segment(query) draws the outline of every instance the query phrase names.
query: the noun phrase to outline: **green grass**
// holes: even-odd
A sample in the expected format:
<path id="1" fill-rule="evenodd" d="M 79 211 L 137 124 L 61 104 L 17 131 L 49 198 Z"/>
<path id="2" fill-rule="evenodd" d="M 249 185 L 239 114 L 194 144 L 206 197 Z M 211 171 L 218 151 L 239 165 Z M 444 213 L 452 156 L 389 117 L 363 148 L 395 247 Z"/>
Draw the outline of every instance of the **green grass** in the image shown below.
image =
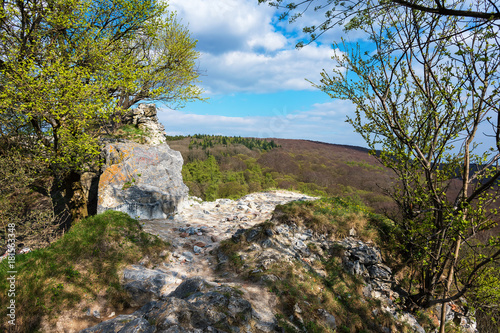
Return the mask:
<path id="1" fill-rule="evenodd" d="M 108 211 L 102 214 L 83 220 L 72 227 L 69 232 L 48 247 L 23 255 L 16 256 L 16 315 L 16 332 L 32 332 L 38 330 L 43 316 L 54 318 L 62 311 L 70 309 L 79 304 L 91 304 L 105 291 L 104 297 L 109 306 L 115 308 L 124 308 L 128 306 L 128 296 L 120 287 L 119 272 L 124 266 L 138 262 L 141 258 L 147 255 L 153 266 L 160 261 L 158 254 L 169 245 L 156 237 L 143 232 L 138 222 L 124 213 Z M 8 304 L 7 292 L 9 287 L 6 279 L 8 275 L 7 259 L 0 264 L 0 304 Z M 1 307 L 0 316 L 6 318 L 6 307 Z M 2 325 L 7 325 L 6 321 L 2 321 Z"/>
<path id="2" fill-rule="evenodd" d="M 115 138 L 117 138 L 129 140 L 140 143 L 145 143 L 145 138 L 149 136 L 148 133 L 140 129 L 134 125 L 133 125 L 128 124 L 121 127 L 115 131 L 112 136 Z"/>

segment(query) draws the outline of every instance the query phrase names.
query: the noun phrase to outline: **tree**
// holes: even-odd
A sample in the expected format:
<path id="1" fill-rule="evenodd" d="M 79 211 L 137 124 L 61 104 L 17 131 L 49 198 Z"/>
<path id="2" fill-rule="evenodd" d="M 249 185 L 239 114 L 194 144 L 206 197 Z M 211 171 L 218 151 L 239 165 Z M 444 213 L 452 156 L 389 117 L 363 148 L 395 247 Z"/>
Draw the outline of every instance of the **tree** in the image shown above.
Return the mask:
<path id="1" fill-rule="evenodd" d="M 316 25 L 304 27 L 303 31 L 309 36 L 309 40 L 299 42 L 296 47 L 300 47 L 315 40 L 327 31 L 338 25 L 344 25 L 346 30 L 356 29 L 361 24 L 371 17 L 375 17 L 380 13 L 401 8 L 413 9 L 420 12 L 444 16 L 459 17 L 479 25 L 491 25 L 500 20 L 500 8 L 494 1 L 486 0 L 465 1 L 461 0 L 450 2 L 442 0 L 385 0 L 373 1 L 349 0 L 302 0 L 298 2 L 286 0 L 257 0 L 261 3 L 266 3 L 281 10 L 280 19 L 288 19 L 290 23 L 295 21 L 304 15 L 311 8 L 314 12 L 323 13 L 324 18 L 322 22 Z"/>
<path id="2" fill-rule="evenodd" d="M 197 55 L 194 42 L 185 28 L 180 25 L 162 2 L 154 0 L 57 0 L 42 1 L 34 0 L 11 1 L 4 0 L 0 9 L 0 131 L 2 141 L 21 147 L 49 166 L 55 174 L 63 174 L 84 168 L 99 152 L 97 141 L 101 126 L 111 121 L 111 117 L 142 100 L 162 100 L 172 104 L 198 98 L 201 91 L 194 86 L 198 74 L 195 67 Z"/>
<path id="3" fill-rule="evenodd" d="M 440 332 L 444 332 L 445 304 L 469 293 L 480 294 L 492 304 L 498 304 L 500 294 L 497 288 L 484 288 L 500 284 L 498 274 L 493 274 L 500 262 L 500 238 L 495 234 L 485 242 L 478 242 L 478 235 L 498 225 L 497 211 L 492 204 L 498 198 L 500 147 L 500 104 L 499 91 L 500 41 L 498 37 L 498 9 L 493 2 L 477 1 L 477 6 L 481 11 L 463 11 L 469 2 L 458 2 L 448 9 L 439 1 L 435 2 L 439 8 L 431 11 L 432 2 L 418 1 L 382 1 L 352 2 L 323 1 L 317 10 L 333 5 L 344 6 L 343 14 L 335 11 L 327 13 L 327 25 L 305 29 L 314 41 L 316 31 L 327 31 L 334 23 L 333 18 L 351 19 L 346 24 L 347 29 L 363 29 L 375 48 L 365 52 L 347 43 L 335 44 L 341 51 L 334 57 L 339 67 L 331 74 L 323 71 L 321 83 L 316 86 L 335 98 L 349 99 L 356 107 L 356 116 L 348 119 L 373 150 L 381 148 L 379 158 L 383 164 L 393 169 L 399 180 L 391 193 L 402 214 L 394 220 L 402 231 L 402 246 L 411 271 L 407 285 L 409 307 L 427 307 L 442 303 Z M 286 15 L 299 7 L 288 3 Z M 310 5 L 314 1 L 303 1 L 299 5 Z M 376 8 L 376 14 L 365 11 Z"/>

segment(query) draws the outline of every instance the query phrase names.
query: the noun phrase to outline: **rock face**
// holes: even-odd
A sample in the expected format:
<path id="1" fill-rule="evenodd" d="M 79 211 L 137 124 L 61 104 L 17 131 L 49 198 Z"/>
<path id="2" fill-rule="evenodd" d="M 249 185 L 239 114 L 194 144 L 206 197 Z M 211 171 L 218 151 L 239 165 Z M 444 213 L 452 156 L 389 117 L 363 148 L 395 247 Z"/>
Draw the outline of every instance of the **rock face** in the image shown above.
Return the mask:
<path id="1" fill-rule="evenodd" d="M 124 123 L 134 125 L 140 129 L 147 133 L 147 135 L 144 139 L 146 144 L 155 145 L 165 143 L 166 139 L 164 131 L 165 131 L 164 126 L 159 123 L 157 116 L 157 107 L 153 104 L 140 104 L 137 108 L 132 110 L 125 115 Z"/>
<path id="2" fill-rule="evenodd" d="M 129 332 L 238 332 L 269 332 L 272 328 L 261 330 L 255 327 L 267 327 L 254 318 L 251 304 L 241 296 L 240 292 L 226 285 L 219 285 L 208 282 L 200 278 L 192 278 L 186 280 L 176 288 L 174 292 L 158 301 L 150 301 L 139 310 L 130 315 L 121 315 L 80 332 L 85 333 L 97 332 L 102 333 Z"/>
<path id="3" fill-rule="evenodd" d="M 181 172 L 183 161 L 180 153 L 171 149 L 167 144 L 151 145 L 143 145 L 131 142 L 116 142 L 106 144 L 104 151 L 106 162 L 104 169 L 99 181 L 97 212 L 101 213 L 109 209 L 125 212 L 134 218 L 143 219 L 165 219 L 175 212 L 188 195 L 188 188 L 183 184 Z"/>

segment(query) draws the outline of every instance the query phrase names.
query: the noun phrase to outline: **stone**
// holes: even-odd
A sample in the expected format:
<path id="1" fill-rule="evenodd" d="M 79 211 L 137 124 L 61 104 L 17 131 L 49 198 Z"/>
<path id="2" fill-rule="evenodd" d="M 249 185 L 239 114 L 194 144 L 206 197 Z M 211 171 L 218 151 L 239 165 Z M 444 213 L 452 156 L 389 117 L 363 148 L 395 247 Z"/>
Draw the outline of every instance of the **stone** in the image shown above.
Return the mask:
<path id="1" fill-rule="evenodd" d="M 124 116 L 124 123 L 133 125 L 145 132 L 147 135 L 142 138 L 145 144 L 155 145 L 165 143 L 166 139 L 165 129 L 163 125 L 159 121 L 157 115 L 157 109 L 155 104 L 146 104 L 140 103 L 137 108 L 130 111 Z"/>
<path id="2" fill-rule="evenodd" d="M 337 328 L 336 324 L 336 320 L 334 316 L 325 310 L 324 309 L 320 309 L 319 308 L 318 313 L 322 318 L 327 326 L 331 329 L 334 330 Z"/>
<path id="3" fill-rule="evenodd" d="M 261 230 L 255 229 L 250 229 L 246 234 L 246 240 L 249 242 L 251 242 L 259 235 L 260 231 Z"/>
<path id="4" fill-rule="evenodd" d="M 105 144 L 104 153 L 106 162 L 104 170 L 99 179 L 97 212 L 101 213 L 107 210 L 113 210 L 125 212 L 132 217 L 142 220 L 159 219 L 166 219 L 176 213 L 188 196 L 188 188 L 183 182 L 181 173 L 183 161 L 181 154 L 169 148 L 168 144 L 162 144 L 154 146 L 137 144 L 132 142 L 116 142 Z"/>
<path id="5" fill-rule="evenodd" d="M 194 293 L 199 292 L 206 290 L 208 286 L 204 280 L 200 278 L 191 278 L 181 283 L 172 293 L 167 296 L 170 297 L 174 297 L 182 299 L 186 298 Z"/>
<path id="6" fill-rule="evenodd" d="M 232 236 L 232 240 L 236 243 L 240 242 L 241 238 L 241 236 L 245 233 L 246 229 L 242 228 L 239 228 Z"/>
<path id="7" fill-rule="evenodd" d="M 374 265 L 380 263 L 381 263 L 381 256 L 380 252 L 376 249 L 365 244 L 362 245 L 358 247 L 350 249 L 351 258 L 357 259 L 361 264 L 368 265 Z"/>
<path id="8" fill-rule="evenodd" d="M 373 265 L 368 267 L 367 269 L 369 273 L 371 279 L 376 279 L 387 280 L 391 278 L 392 271 L 391 270 L 388 266 L 381 264 L 376 264 L 378 265 Z"/>
<path id="9" fill-rule="evenodd" d="M 120 315 L 112 319 L 102 322 L 97 325 L 80 331 L 80 333 L 114 333 L 119 331 L 132 321 L 138 317 L 134 315 Z"/>
<path id="10" fill-rule="evenodd" d="M 162 289 L 167 285 L 172 282 L 172 277 L 164 272 L 159 270 L 154 270 L 136 265 L 125 268 L 123 275 L 123 287 L 130 295 L 133 301 L 134 305 L 142 306 L 152 300 L 161 298 L 162 294 Z"/>
<path id="11" fill-rule="evenodd" d="M 136 318 L 125 325 L 119 332 L 122 333 L 154 333 L 155 329 L 148 321 L 143 318 Z"/>
<path id="12" fill-rule="evenodd" d="M 131 315 L 118 317 L 99 324 L 83 331 L 87 333 L 101 332 L 106 333 L 116 332 L 131 333 L 174 332 L 185 333 L 190 332 L 194 333 L 211 332 L 217 333 L 230 332 L 255 332 L 250 327 L 259 327 L 259 331 L 272 332 L 276 323 L 263 321 L 253 315 L 254 311 L 250 303 L 241 296 L 239 292 L 226 285 L 218 286 L 214 284 L 210 284 L 200 278 L 195 278 L 184 281 L 171 295 L 161 301 L 153 301 L 148 303 Z M 223 332 L 214 327 L 225 328 Z"/>

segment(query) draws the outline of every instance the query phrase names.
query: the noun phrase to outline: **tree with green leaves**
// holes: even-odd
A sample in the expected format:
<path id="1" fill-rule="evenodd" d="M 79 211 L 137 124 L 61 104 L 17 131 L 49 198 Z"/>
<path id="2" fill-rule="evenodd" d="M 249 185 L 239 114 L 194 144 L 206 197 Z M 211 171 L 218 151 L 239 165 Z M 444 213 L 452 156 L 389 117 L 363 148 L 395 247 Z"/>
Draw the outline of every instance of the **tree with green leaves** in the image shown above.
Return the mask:
<path id="1" fill-rule="evenodd" d="M 445 304 L 467 295 L 472 299 L 479 295 L 492 306 L 498 306 L 500 298 L 498 268 L 500 264 L 500 238 L 491 232 L 499 223 L 497 205 L 500 174 L 500 109 L 499 84 L 500 66 L 499 11 L 493 2 L 487 1 L 445 3 L 440 1 L 371 1 L 359 2 L 321 1 L 315 10 L 338 6 L 342 9 L 326 12 L 327 21 L 322 26 L 305 28 L 312 41 L 321 33 L 344 21 L 346 30 L 359 29 L 365 32 L 373 48 L 365 50 L 346 42 L 334 44 L 338 51 L 334 57 L 338 67 L 331 73 L 324 71 L 317 87 L 333 97 L 350 100 L 356 108 L 356 114 L 348 119 L 356 131 L 361 134 L 373 151 L 380 149 L 378 157 L 383 164 L 395 171 L 398 180 L 389 191 L 401 211 L 394 219 L 402 234 L 401 248 L 410 270 L 404 282 L 409 308 L 423 308 L 442 304 L 440 333 L 445 331 Z M 284 18 L 301 6 L 308 6 L 315 1 L 306 1 L 285 6 Z M 297 19 L 302 13 L 296 13 L 291 20 Z M 283 5 L 286 1 L 278 1 L 273 5 Z"/>
<path id="2" fill-rule="evenodd" d="M 319 24 L 304 26 L 303 31 L 309 38 L 301 41 L 296 46 L 301 47 L 315 40 L 329 30 L 342 24 L 347 30 L 355 29 L 365 22 L 368 17 L 376 17 L 378 13 L 405 8 L 440 17 L 454 17 L 482 26 L 494 24 L 500 20 L 500 7 L 492 0 L 457 1 L 431 0 L 383 0 L 373 1 L 351 0 L 303 0 L 299 1 L 279 0 L 258 0 L 259 3 L 267 3 L 281 11 L 280 20 L 287 20 L 291 23 L 297 21 L 309 10 L 319 14 Z M 464 26 L 464 30 L 469 29 Z"/>
<path id="3" fill-rule="evenodd" d="M 195 43 L 186 28 L 181 25 L 163 2 L 154 0 L 60 0 L 40 1 L 34 0 L 12 1 L 1 1 L 0 14 L 0 137 L 4 143 L 22 148 L 50 167 L 54 172 L 62 174 L 84 168 L 99 152 L 97 141 L 102 125 L 111 122 L 111 118 L 141 100 L 163 101 L 174 106 L 199 97 L 201 92 L 195 85 L 197 76 Z"/>

